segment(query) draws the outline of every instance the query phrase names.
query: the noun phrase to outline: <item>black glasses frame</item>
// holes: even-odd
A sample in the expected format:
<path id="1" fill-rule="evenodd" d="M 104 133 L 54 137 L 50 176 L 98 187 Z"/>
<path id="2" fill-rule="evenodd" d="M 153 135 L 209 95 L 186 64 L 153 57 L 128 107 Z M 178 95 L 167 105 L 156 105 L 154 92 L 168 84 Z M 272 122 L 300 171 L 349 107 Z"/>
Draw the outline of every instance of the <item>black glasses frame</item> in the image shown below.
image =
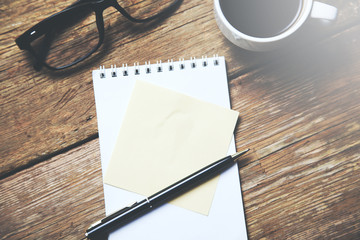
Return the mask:
<path id="1" fill-rule="evenodd" d="M 51 70 L 60 70 L 71 67 L 87 58 L 97 51 L 102 44 L 104 39 L 104 26 L 103 11 L 109 7 L 113 7 L 129 20 L 136 23 L 144 23 L 163 17 L 176 9 L 183 0 L 174 0 L 169 6 L 158 13 L 152 16 L 142 19 L 132 17 L 124 8 L 120 6 L 116 0 L 100 0 L 96 1 L 92 0 L 79 0 L 64 10 L 57 13 L 43 20 L 32 27 L 19 36 L 15 41 L 19 48 L 23 50 L 27 50 L 32 54 L 36 61 L 34 68 L 39 71 L 44 66 Z M 78 14 L 83 14 L 84 9 L 95 12 L 97 29 L 98 29 L 99 39 L 98 43 L 92 50 L 82 57 L 69 64 L 58 67 L 49 66 L 45 61 L 53 36 L 52 31 L 54 31 L 54 26 L 68 21 Z M 32 42 L 45 35 L 43 47 L 42 45 L 39 53 L 36 52 L 31 45 Z"/>

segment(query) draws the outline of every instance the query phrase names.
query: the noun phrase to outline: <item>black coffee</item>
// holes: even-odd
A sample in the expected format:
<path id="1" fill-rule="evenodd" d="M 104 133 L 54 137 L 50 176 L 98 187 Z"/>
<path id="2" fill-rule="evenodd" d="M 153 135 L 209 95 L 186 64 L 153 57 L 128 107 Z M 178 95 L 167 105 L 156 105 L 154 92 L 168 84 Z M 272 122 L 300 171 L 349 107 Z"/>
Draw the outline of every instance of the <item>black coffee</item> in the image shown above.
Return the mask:
<path id="1" fill-rule="evenodd" d="M 287 30 L 297 18 L 300 12 L 302 1 L 300 0 L 220 0 L 220 5 L 224 15 L 231 25 L 244 34 L 255 37 L 273 37 Z"/>

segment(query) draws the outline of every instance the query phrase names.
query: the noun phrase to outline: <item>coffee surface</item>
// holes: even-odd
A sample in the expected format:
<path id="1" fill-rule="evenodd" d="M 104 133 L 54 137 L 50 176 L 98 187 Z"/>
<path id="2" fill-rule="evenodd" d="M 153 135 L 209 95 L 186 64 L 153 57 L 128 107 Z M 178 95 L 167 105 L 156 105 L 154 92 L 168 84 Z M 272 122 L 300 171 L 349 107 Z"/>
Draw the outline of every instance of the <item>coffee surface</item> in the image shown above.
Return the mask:
<path id="1" fill-rule="evenodd" d="M 224 15 L 231 25 L 244 34 L 255 37 L 262 37 L 262 38 L 275 36 L 285 31 L 292 25 L 299 15 L 302 4 L 302 0 L 220 0 L 220 5 Z"/>

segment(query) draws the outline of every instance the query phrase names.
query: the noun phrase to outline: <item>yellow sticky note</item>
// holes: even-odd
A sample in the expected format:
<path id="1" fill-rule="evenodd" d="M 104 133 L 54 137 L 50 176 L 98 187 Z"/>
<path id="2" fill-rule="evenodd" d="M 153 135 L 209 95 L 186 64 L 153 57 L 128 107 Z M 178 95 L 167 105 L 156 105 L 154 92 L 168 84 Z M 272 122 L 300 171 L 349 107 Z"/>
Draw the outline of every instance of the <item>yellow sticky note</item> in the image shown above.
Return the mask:
<path id="1" fill-rule="evenodd" d="M 226 156 L 238 116 L 237 112 L 181 94 L 177 92 L 142 81 L 137 81 L 134 88 L 109 164 L 103 181 L 107 184 L 140 194 L 146 197 L 155 193 L 211 163 Z M 171 201 L 172 204 L 203 214 L 208 215 L 219 178 L 215 178 L 209 181 Z"/>

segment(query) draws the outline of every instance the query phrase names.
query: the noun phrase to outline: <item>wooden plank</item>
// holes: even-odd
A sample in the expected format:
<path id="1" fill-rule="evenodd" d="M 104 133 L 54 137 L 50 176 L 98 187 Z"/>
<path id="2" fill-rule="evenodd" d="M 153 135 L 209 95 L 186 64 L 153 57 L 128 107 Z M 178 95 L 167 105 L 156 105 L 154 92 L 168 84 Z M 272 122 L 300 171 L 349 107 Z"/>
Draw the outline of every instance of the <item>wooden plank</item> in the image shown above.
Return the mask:
<path id="1" fill-rule="evenodd" d="M 105 216 L 103 197 L 103 192 L 98 140 L 94 140 L 90 142 L 63 154 L 57 156 L 13 175 L 0 181 L 1 196 L 0 201 L 0 209 L 1 213 L 0 222 L 0 239 L 80 239 L 84 238 L 84 234 L 87 227 L 94 222 Z"/>
<path id="2" fill-rule="evenodd" d="M 249 156 L 246 164 L 241 166 L 242 186 L 250 239 L 302 239 L 333 238 L 356 239 L 360 231 L 359 216 L 360 206 L 356 203 L 359 196 L 359 165 L 360 127 L 348 125 L 350 131 L 345 132 L 342 127 L 334 127 L 329 131 L 323 131 L 277 152 L 263 156 L 263 150 L 255 148 Z M 25 170 L 0 181 L 1 190 L 0 209 L 2 211 L 0 237 L 6 239 L 82 239 L 85 228 L 96 219 L 102 217 L 104 213 L 98 141 L 94 140 L 82 146 Z M 342 144 L 352 143 L 352 148 L 344 150 Z M 332 141 L 323 141 L 332 135 Z"/>
<path id="3" fill-rule="evenodd" d="M 360 27 L 355 27 L 333 39 L 327 40 L 333 44 L 325 44 L 313 54 L 318 57 L 302 61 L 301 54 L 308 56 L 308 52 L 292 53 L 291 59 L 299 58 L 298 62 L 290 62 L 285 58 L 276 58 L 268 65 L 230 80 L 234 109 L 240 112 L 241 120 L 236 129 L 236 141 L 238 148 L 251 147 L 253 151 L 240 164 L 240 171 L 245 209 L 250 239 L 357 239 L 360 232 L 360 206 L 358 202 L 360 195 L 360 157 L 359 152 L 360 144 L 359 67 L 360 61 L 356 51 L 350 53 L 344 50 L 355 48 Z M 104 212 L 99 155 L 98 139 L 29 168 L 0 181 L 1 192 L 0 207 L 2 214 L 0 221 L 0 238 L 21 239 L 50 239 L 65 238 L 78 239 L 82 237 L 84 230 L 93 220 L 103 216 Z M 323 68 L 313 63 L 325 59 L 335 59 L 333 63 L 325 60 L 324 65 L 333 64 Z M 345 43 L 349 48 L 335 48 L 331 46 Z M 308 49 L 311 53 L 317 49 Z"/>
<path id="4" fill-rule="evenodd" d="M 257 147 L 253 154 L 251 163 L 241 169 L 242 185 L 249 233 L 252 239 L 342 239 L 358 239 L 360 232 L 360 207 L 358 203 L 360 182 L 358 177 L 360 173 L 360 157 L 359 153 L 360 143 L 360 129 L 357 120 L 352 119 L 347 121 L 346 127 L 337 126 L 324 130 L 290 145 L 284 144 L 282 151 L 274 151 L 264 156 L 264 150 Z M 357 132 L 349 131 L 350 128 L 357 128 Z M 269 137 L 274 141 L 278 141 L 278 137 Z M 285 134 L 279 138 L 286 138 Z"/>
<path id="5" fill-rule="evenodd" d="M 45 3 L 41 1 L 30 1 L 24 5 L 23 1 L 13 1 L 7 0 L 0 6 L 2 23 L 0 30 L 0 128 L 1 136 L 0 155 L 2 159 L 0 166 L 0 176 L 6 176 L 12 172 L 45 159 L 54 154 L 82 141 L 95 138 L 97 133 L 96 115 L 92 87 L 91 70 L 102 64 L 108 67 L 112 64 L 128 63 L 161 60 L 165 61 L 170 58 L 210 55 L 217 53 L 226 57 L 228 64 L 228 71 L 231 78 L 250 71 L 260 66 L 270 58 L 263 55 L 246 52 L 235 47 L 225 39 L 217 27 L 213 15 L 212 1 L 185 1 L 174 15 L 163 21 L 148 25 L 132 24 L 127 21 L 119 14 L 110 9 L 105 11 L 106 33 L 106 40 L 100 52 L 90 61 L 77 71 L 54 73 L 45 70 L 41 72 L 35 72 L 31 66 L 29 56 L 24 52 L 19 50 L 13 40 L 33 24 L 47 16 L 66 7 L 71 1 L 56 2 L 52 0 Z M 331 1 L 342 9 L 337 26 L 344 27 L 356 20 L 359 1 Z"/>
<path id="6" fill-rule="evenodd" d="M 360 197 L 360 153 L 360 93 L 360 65 L 358 54 L 353 54 L 348 50 L 357 48 L 360 28 L 354 27 L 336 38 L 327 40 L 332 44 L 325 44 L 321 47 L 312 48 L 307 51 L 288 53 L 292 56 L 279 58 L 275 54 L 271 63 L 254 71 L 231 80 L 231 93 L 234 109 L 240 112 L 241 121 L 236 129 L 236 140 L 238 148 L 251 147 L 253 151 L 241 165 L 240 171 L 244 201 L 250 238 L 257 239 L 358 239 L 360 235 L 360 206 L 357 201 Z M 289 59 L 299 59 L 296 61 L 289 61 Z M 342 48 L 333 46 L 348 46 Z"/>
<path id="7" fill-rule="evenodd" d="M 358 150 L 360 146 L 360 130 L 358 116 L 343 116 L 342 124 L 335 122 L 331 128 L 321 130 L 305 128 L 303 133 L 294 133 L 299 138 L 293 142 L 288 138 L 292 128 L 291 123 L 284 127 L 283 132 L 270 134 L 267 147 L 255 142 L 251 144 L 252 152 L 241 166 L 242 187 L 250 239 L 302 239 L 333 238 L 356 239 L 360 231 L 360 206 L 356 203 L 360 196 L 359 186 L 360 158 Z M 104 213 L 98 140 L 94 140 L 82 146 L 6 178 L 0 181 L 1 197 L 0 201 L 1 219 L 0 237 L 6 239 L 82 239 L 84 230 L 95 219 L 102 217 Z M 243 136 L 252 136 L 255 129 L 250 128 L 240 131 Z M 294 101 L 289 105 L 297 105 Z M 242 129 L 242 124 L 238 127 Z"/>
<path id="8" fill-rule="evenodd" d="M 242 114 L 241 122 L 245 124 L 236 133 L 240 135 L 243 130 L 248 131 L 252 129 L 253 135 L 250 141 L 243 138 L 238 138 L 238 145 L 258 143 L 267 144 L 267 136 L 261 136 L 265 132 L 275 131 L 281 133 L 284 127 L 291 127 L 293 131 L 300 131 L 314 130 L 309 123 L 314 122 L 315 130 L 321 131 L 319 124 L 325 129 L 335 124 L 334 120 L 341 124 L 345 117 L 359 117 L 358 110 L 360 82 L 359 78 L 360 68 L 359 54 L 356 50 L 360 31 L 360 25 L 347 31 L 333 39 L 329 39 L 327 45 L 325 41 L 322 47 L 316 46 L 305 51 L 288 53 L 287 57 L 280 57 L 274 53 L 271 63 L 230 81 L 230 91 L 233 109 L 237 110 Z M 348 46 L 340 48 L 336 46 Z"/>
<path id="9" fill-rule="evenodd" d="M 27 58 L 14 46 L 13 39 L 25 29 L 24 22 L 36 22 L 53 9 L 40 1 L 31 1 L 25 7 L 21 1 L 6 1 L 1 7 L 0 14 L 5 23 L 1 28 L 0 46 L 1 138 L 1 171 L 6 172 L 70 146 L 96 134 L 96 126 L 90 70 L 102 62 L 109 66 L 115 62 L 152 61 L 174 57 L 199 56 L 216 52 L 226 56 L 228 63 L 231 97 L 234 109 L 240 112 L 241 120 L 236 131 L 237 148 L 247 146 L 253 149 L 247 160 L 241 163 L 241 173 L 244 201 L 250 239 L 306 239 L 329 238 L 358 239 L 360 231 L 359 182 L 360 111 L 359 106 L 359 27 L 349 27 L 347 21 L 353 17 L 350 10 L 340 12 L 341 33 L 329 35 L 329 39 L 312 47 L 294 51 L 279 52 L 264 54 L 252 54 L 235 48 L 225 40 L 215 26 L 211 10 L 211 2 L 189 1 L 184 3 L 173 17 L 158 25 L 148 27 L 144 32 L 140 27 L 133 31 L 120 31 L 130 26 L 114 19 L 109 30 L 111 50 L 77 74 L 46 75 L 34 72 L 28 65 Z M 1 180 L 0 216 L 0 239 L 36 239 L 81 238 L 86 227 L 104 214 L 98 141 L 95 140 Z M 345 5 L 358 15 L 357 1 L 332 2 Z M 173 44 L 173 39 L 181 39 L 182 46 Z M 54 4 L 60 9 L 68 5 L 62 2 Z"/>
<path id="10" fill-rule="evenodd" d="M 360 206 L 356 203 L 360 196 L 359 188 L 360 158 L 358 150 L 360 145 L 359 106 L 353 103 L 358 101 L 357 93 L 359 81 L 350 75 L 349 79 L 334 77 L 322 80 L 320 88 L 313 91 L 311 87 L 302 88 L 307 84 L 315 84 L 306 79 L 288 91 L 278 92 L 281 80 L 268 77 L 267 79 L 271 84 L 267 87 L 270 100 L 277 101 L 285 97 L 289 99 L 286 105 L 274 110 L 272 101 L 260 101 L 261 97 L 251 99 L 252 93 L 245 96 L 253 105 L 245 104 L 237 105 L 236 109 L 241 112 L 242 121 L 237 128 L 237 144 L 243 146 L 252 146 L 252 152 L 241 166 L 242 187 L 250 239 L 300 239 L 335 238 L 356 239 L 360 231 Z M 0 181 L 1 192 L 0 209 L 2 211 L 0 237 L 8 239 L 56 239 L 60 238 L 81 239 L 84 229 L 94 220 L 104 215 L 98 140 L 89 143 L 18 173 Z M 241 89 L 233 87 L 239 91 L 256 91 L 264 84 L 269 84 L 253 76 L 240 77 L 232 81 L 234 85 L 241 82 Z M 307 113 L 304 109 L 310 106 L 298 100 L 313 93 L 318 97 L 309 100 L 317 102 Z M 270 113 L 279 119 L 281 128 L 261 119 L 271 119 Z M 328 92 L 335 92 L 333 102 L 327 102 Z M 323 111 L 317 111 L 317 106 L 326 106 Z M 299 111 L 305 114 L 289 118 Z M 342 81 L 351 82 L 350 86 L 342 83 Z M 306 92 L 296 91 L 299 87 Z M 337 106 L 340 98 L 342 104 Z"/>

